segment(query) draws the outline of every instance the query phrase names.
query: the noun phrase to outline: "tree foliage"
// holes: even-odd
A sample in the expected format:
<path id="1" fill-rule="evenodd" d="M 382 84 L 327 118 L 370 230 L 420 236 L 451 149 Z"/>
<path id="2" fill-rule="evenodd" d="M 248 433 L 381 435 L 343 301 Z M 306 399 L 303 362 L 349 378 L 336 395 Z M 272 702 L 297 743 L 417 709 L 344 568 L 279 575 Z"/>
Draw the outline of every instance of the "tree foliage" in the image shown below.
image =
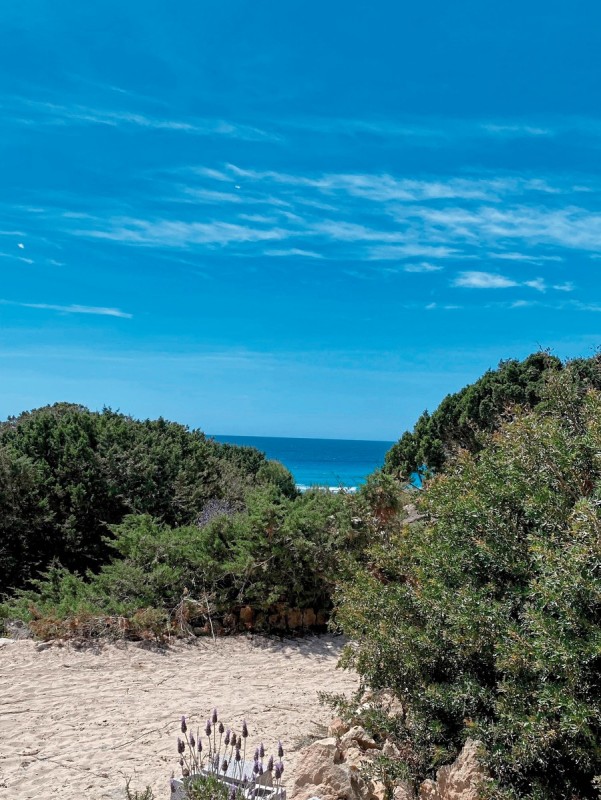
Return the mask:
<path id="1" fill-rule="evenodd" d="M 276 483 L 284 496 L 293 497 L 296 493 L 292 477 L 282 466 L 268 462 L 263 454 L 251 448 L 216 443 L 200 432 L 162 419 L 139 421 L 107 409 L 98 414 L 76 405 L 58 404 L 14 417 L 0 425 L 0 591 L 21 585 L 47 567 L 56 558 L 64 567 L 82 572 L 89 568 L 96 569 L 111 556 L 106 540 L 110 527 L 120 523 L 128 514 L 147 514 L 165 526 L 178 527 L 193 524 L 207 503 L 218 498 L 241 508 L 248 489 Z"/>
<path id="2" fill-rule="evenodd" d="M 485 744 L 494 781 L 489 793 L 496 798 L 542 800 L 597 797 L 592 781 L 601 769 L 601 392 L 585 389 L 579 364 L 552 374 L 533 411 L 516 411 L 483 439 L 478 453 L 463 452 L 427 485 L 419 502 L 427 520 L 410 525 L 389 523 L 386 535 L 377 535 L 363 562 L 356 566 L 339 591 L 338 621 L 357 644 L 347 652 L 346 663 L 354 665 L 373 688 L 392 687 L 406 711 L 397 721 L 395 733 L 408 756 L 407 761 L 416 782 L 454 758 L 467 736 L 481 739 Z"/>
<path id="3" fill-rule="evenodd" d="M 146 515 L 130 515 L 112 529 L 111 549 L 116 556 L 97 571 L 81 576 L 55 564 L 28 588 L 20 591 L 0 609 L 1 614 L 26 620 L 49 619 L 63 620 L 83 614 L 131 616 L 144 608 L 171 612 L 185 596 L 192 602 L 200 601 L 203 615 L 210 600 L 210 610 L 221 616 L 249 604 L 255 611 L 268 613 L 279 607 L 330 609 L 340 552 L 353 545 L 359 535 L 352 529 L 350 509 L 344 496 L 316 490 L 289 499 L 274 485 L 252 489 L 247 496 L 244 510 L 233 513 L 228 509 L 214 515 L 203 526 L 189 525 L 173 528 Z"/>
<path id="4" fill-rule="evenodd" d="M 488 370 L 480 379 L 456 393 L 448 395 L 433 413 L 424 412 L 411 432 L 407 431 L 386 455 L 385 470 L 393 474 L 399 474 L 406 478 L 414 472 L 436 472 L 441 470 L 450 456 L 460 448 L 475 452 L 480 448 L 480 434 L 496 430 L 510 407 L 516 406 L 534 408 L 542 399 L 547 379 L 565 368 L 561 361 L 545 352 L 536 352 L 522 361 L 512 360 L 501 361 L 497 370 Z M 570 369 L 582 384 L 595 388 L 601 388 L 601 371 L 599 357 L 588 359 L 579 359 L 571 362 Z"/>

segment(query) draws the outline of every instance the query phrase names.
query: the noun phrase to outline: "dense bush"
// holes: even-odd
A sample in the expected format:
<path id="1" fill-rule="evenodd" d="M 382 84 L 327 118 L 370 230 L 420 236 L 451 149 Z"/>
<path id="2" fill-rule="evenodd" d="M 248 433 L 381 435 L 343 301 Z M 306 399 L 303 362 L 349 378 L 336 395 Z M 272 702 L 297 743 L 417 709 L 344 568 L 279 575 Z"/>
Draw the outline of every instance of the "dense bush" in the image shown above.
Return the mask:
<path id="1" fill-rule="evenodd" d="M 535 411 L 517 412 L 484 439 L 479 453 L 464 452 L 446 466 L 446 473 L 430 481 L 419 502 L 427 521 L 404 526 L 391 518 L 384 533 L 376 531 L 365 560 L 354 566 L 338 593 L 338 620 L 355 643 L 344 658 L 374 688 L 390 687 L 402 702 L 404 713 L 394 721 L 394 733 L 406 757 L 405 765 L 416 782 L 454 758 L 466 737 L 480 738 L 485 744 L 494 781 L 489 794 L 495 798 L 541 800 L 597 797 L 592 780 L 601 770 L 601 392 L 584 390 L 579 365 L 552 375 Z"/>
<path id="2" fill-rule="evenodd" d="M 193 524 L 209 501 L 219 499 L 240 507 L 249 488 L 275 484 L 287 498 L 297 494 L 290 473 L 278 464 L 268 462 L 263 454 L 251 448 L 216 443 L 199 432 L 165 420 L 141 421 L 107 410 L 97 414 L 80 406 L 58 404 L 14 417 L 0 425 L 0 591 L 21 586 L 57 559 L 67 568 L 80 571 L 100 566 L 110 555 L 106 539 L 110 526 L 120 523 L 127 514 L 148 514 L 165 525 L 173 527 Z"/>
<path id="3" fill-rule="evenodd" d="M 474 383 L 454 394 L 448 395 L 433 413 L 424 412 L 418 420 L 412 432 L 407 431 L 386 455 L 385 468 L 387 472 L 407 478 L 413 472 L 440 471 L 449 457 L 460 448 L 475 452 L 480 448 L 480 432 L 491 432 L 497 429 L 509 406 L 518 405 L 532 409 L 541 401 L 547 379 L 565 368 L 560 360 L 544 352 L 531 354 L 523 361 L 509 360 L 501 362 L 497 370 L 490 370 Z M 584 387 L 601 388 L 601 370 L 599 357 L 574 360 L 570 365 L 571 372 Z"/>
<path id="4" fill-rule="evenodd" d="M 290 500 L 277 486 L 254 489 L 247 495 L 244 510 L 233 514 L 228 507 L 203 524 L 172 528 L 146 515 L 130 515 L 120 524 L 112 527 L 111 547 L 116 557 L 96 573 L 89 572 L 83 577 L 55 565 L 28 590 L 20 591 L 0 609 L 0 613 L 32 622 L 43 620 L 40 630 L 48 633 L 48 620 L 58 621 L 88 615 L 132 617 L 139 610 L 153 608 L 170 615 L 186 597 L 187 613 L 194 613 L 193 603 L 201 617 L 209 610 L 220 617 L 248 603 L 257 611 L 267 612 L 277 607 L 326 609 L 330 607 L 340 552 L 356 543 L 358 536 L 351 524 L 349 507 L 344 496 L 315 490 Z"/>

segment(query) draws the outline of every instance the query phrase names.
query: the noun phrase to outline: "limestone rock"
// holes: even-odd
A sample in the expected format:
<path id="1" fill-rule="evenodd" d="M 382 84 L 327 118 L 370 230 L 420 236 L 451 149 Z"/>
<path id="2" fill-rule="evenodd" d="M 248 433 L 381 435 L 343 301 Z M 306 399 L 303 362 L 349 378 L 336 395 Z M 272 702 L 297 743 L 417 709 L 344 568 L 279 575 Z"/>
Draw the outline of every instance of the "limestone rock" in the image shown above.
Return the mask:
<path id="1" fill-rule="evenodd" d="M 349 731 L 350 725 L 342 720 L 341 718 L 334 718 L 330 723 L 328 730 L 328 736 L 332 737 L 340 737 Z"/>
<path id="2" fill-rule="evenodd" d="M 479 756 L 482 746 L 480 742 L 468 739 L 459 755 L 453 764 L 440 768 L 437 773 L 436 781 L 428 780 L 421 785 L 419 793 L 419 800 L 477 800 L 479 795 L 479 788 L 487 776 L 486 772 L 480 761 Z"/>
<path id="3" fill-rule="evenodd" d="M 372 781 L 369 788 L 370 793 L 369 800 L 385 800 L 386 796 L 386 788 L 384 784 L 380 781 Z"/>
<path id="4" fill-rule="evenodd" d="M 316 742 L 303 749 L 299 755 L 296 771 L 296 777 L 290 792 L 291 800 L 307 800 L 317 796 L 323 800 L 367 800 L 360 788 L 360 782 L 353 776 L 349 767 L 341 763 L 342 755 L 337 741 L 333 736 Z"/>
<path id="5" fill-rule="evenodd" d="M 432 779 L 427 779 L 421 784 L 419 792 L 419 800 L 438 800 L 439 795 L 437 793 L 437 785 Z"/>
<path id="6" fill-rule="evenodd" d="M 349 730 L 341 737 L 341 743 L 343 748 L 351 746 L 355 742 L 362 750 L 377 749 L 378 746 L 371 736 L 360 726 L 356 725 Z"/>
<path id="7" fill-rule="evenodd" d="M 397 717 L 403 715 L 404 711 L 401 701 L 399 700 L 391 690 L 383 690 L 379 696 L 379 704 L 389 718 Z"/>
<path id="8" fill-rule="evenodd" d="M 394 787 L 393 796 L 393 800 L 415 800 L 415 794 L 409 782 L 404 781 Z"/>
<path id="9" fill-rule="evenodd" d="M 402 520 L 403 524 L 408 525 L 420 520 L 426 516 L 420 513 L 414 504 L 410 503 L 403 506 L 403 510 L 404 510 L 407 516 Z"/>
<path id="10" fill-rule="evenodd" d="M 355 745 L 348 747 L 344 750 L 344 762 L 350 769 L 359 771 L 367 759 L 366 752 Z"/>
<path id="11" fill-rule="evenodd" d="M 382 748 L 382 753 L 389 758 L 394 759 L 399 759 L 401 756 L 401 752 L 397 746 L 391 741 L 387 739 L 384 744 Z"/>

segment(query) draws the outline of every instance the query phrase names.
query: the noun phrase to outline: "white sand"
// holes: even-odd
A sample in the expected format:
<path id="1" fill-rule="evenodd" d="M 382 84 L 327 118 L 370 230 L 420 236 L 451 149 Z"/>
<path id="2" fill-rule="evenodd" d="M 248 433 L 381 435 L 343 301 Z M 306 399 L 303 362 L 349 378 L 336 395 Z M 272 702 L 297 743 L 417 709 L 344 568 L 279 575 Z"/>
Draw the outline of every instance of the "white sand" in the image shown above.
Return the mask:
<path id="1" fill-rule="evenodd" d="M 170 798 L 169 779 L 173 770 L 179 773 L 176 743 L 182 713 L 203 727 L 212 707 L 216 705 L 225 724 L 239 731 L 243 717 L 249 725 L 249 744 L 254 749 L 263 740 L 269 754 L 280 737 L 286 750 L 286 783 L 290 783 L 300 737 L 321 732 L 333 713 L 318 703 L 318 691 L 351 692 L 356 686 L 356 676 L 335 668 L 343 642 L 339 637 L 323 636 L 280 642 L 257 637 L 232 637 L 190 645 L 180 643 L 164 653 L 142 649 L 135 644 L 108 645 L 97 651 L 53 647 L 40 653 L 32 641 L 13 642 L 0 649 L 0 799 L 59 798 L 84 800 L 122 800 L 126 778 L 132 777 L 132 788 L 140 790 L 150 783 L 158 800 Z"/>

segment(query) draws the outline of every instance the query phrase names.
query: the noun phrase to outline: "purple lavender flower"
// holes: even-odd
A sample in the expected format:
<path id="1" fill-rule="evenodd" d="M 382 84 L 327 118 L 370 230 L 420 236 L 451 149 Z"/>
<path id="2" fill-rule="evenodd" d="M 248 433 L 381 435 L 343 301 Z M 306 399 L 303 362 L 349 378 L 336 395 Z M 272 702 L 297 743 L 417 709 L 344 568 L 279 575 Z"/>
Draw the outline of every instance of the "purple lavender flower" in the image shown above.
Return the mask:
<path id="1" fill-rule="evenodd" d="M 259 775 L 263 775 L 264 771 L 263 764 L 261 763 L 259 763 Z"/>
<path id="2" fill-rule="evenodd" d="M 225 758 L 222 763 L 221 768 L 224 773 L 226 773 L 228 768 L 228 762 Z"/>
<path id="3" fill-rule="evenodd" d="M 183 758 L 180 758 L 180 759 L 179 763 L 182 768 L 184 767 L 184 762 Z"/>
<path id="4" fill-rule="evenodd" d="M 282 761 L 280 761 L 279 764 L 279 768 L 280 776 L 283 774 L 284 770 L 284 765 Z"/>
<path id="5" fill-rule="evenodd" d="M 185 751 L 185 743 L 178 736 L 177 745 L 177 750 L 180 755 L 182 755 Z"/>
<path id="6" fill-rule="evenodd" d="M 272 772 L 274 768 L 274 759 L 272 755 L 270 755 L 270 756 L 267 763 L 267 771 Z"/>
<path id="7" fill-rule="evenodd" d="M 275 764 L 274 773 L 275 779 L 278 780 L 281 778 L 282 772 L 280 768 L 280 764 L 279 762 Z"/>
<path id="8" fill-rule="evenodd" d="M 196 742 L 194 735 L 191 732 L 189 739 L 190 746 L 192 750 L 195 748 Z"/>
<path id="9" fill-rule="evenodd" d="M 201 752 L 202 752 L 203 748 L 202 742 L 200 738 L 199 738 L 197 743 L 198 751 Z"/>
<path id="10" fill-rule="evenodd" d="M 221 722 L 220 721 L 218 730 L 221 735 L 223 735 L 225 729 L 223 723 Z"/>
<path id="11" fill-rule="evenodd" d="M 265 754 L 265 750 L 264 745 L 261 741 L 259 749 L 259 754 L 261 759 L 264 758 Z"/>
<path id="12" fill-rule="evenodd" d="M 210 720 L 207 720 L 205 728 L 205 732 L 207 736 L 210 736 L 212 731 L 211 722 Z"/>
<path id="13" fill-rule="evenodd" d="M 258 762 L 260 755 L 260 753 L 258 747 L 255 751 L 254 756 L 254 761 L 257 762 Z"/>
<path id="14" fill-rule="evenodd" d="M 247 724 L 245 719 L 242 724 L 242 736 L 243 738 L 247 738 L 248 736 L 248 729 Z"/>
<path id="15" fill-rule="evenodd" d="M 186 719 L 185 721 L 185 716 L 182 716 L 181 719 L 181 731 L 184 735 L 185 734 L 187 730 Z"/>
<path id="16" fill-rule="evenodd" d="M 238 748 L 237 746 L 235 754 L 235 758 L 236 762 L 240 762 L 241 758 L 241 754 L 239 746 Z"/>
<path id="17" fill-rule="evenodd" d="M 218 720 L 218 715 L 217 710 L 218 709 L 214 708 L 212 714 L 212 720 L 213 724 L 216 724 Z"/>
<path id="18" fill-rule="evenodd" d="M 278 744 L 278 756 L 281 760 L 282 759 L 284 755 L 284 751 L 281 740 L 280 740 Z"/>
<path id="19" fill-rule="evenodd" d="M 238 745 L 236 734 L 235 732 L 232 732 L 231 737 L 231 743 L 232 747 L 234 747 Z"/>
<path id="20" fill-rule="evenodd" d="M 259 765 L 257 761 L 255 761 L 253 768 L 253 773 L 256 775 L 260 774 L 259 773 Z"/>
<path id="21" fill-rule="evenodd" d="M 228 728 L 225 734 L 224 743 L 226 747 L 229 746 L 230 742 L 230 738 L 231 734 L 230 729 Z"/>

